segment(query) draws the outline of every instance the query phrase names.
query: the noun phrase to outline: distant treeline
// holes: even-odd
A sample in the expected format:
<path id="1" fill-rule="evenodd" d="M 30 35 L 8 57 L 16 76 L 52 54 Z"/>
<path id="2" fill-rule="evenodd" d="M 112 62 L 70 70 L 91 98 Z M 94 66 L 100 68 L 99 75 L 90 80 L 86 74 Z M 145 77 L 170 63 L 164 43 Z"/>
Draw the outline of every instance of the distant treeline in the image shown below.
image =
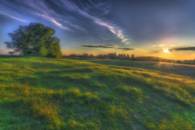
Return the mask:
<path id="1" fill-rule="evenodd" d="M 83 54 L 72 54 L 64 56 L 64 57 L 75 58 L 92 58 L 107 59 L 124 59 L 128 60 L 143 61 L 151 61 L 166 62 L 180 63 L 187 64 L 195 64 L 195 60 L 177 60 L 165 59 L 157 57 L 147 56 L 135 56 L 134 54 L 128 55 L 130 54 L 120 54 L 114 53 L 102 54 L 96 55 L 85 53 Z"/>
<path id="2" fill-rule="evenodd" d="M 73 54 L 67 55 L 64 57 L 79 58 L 95 58 L 110 59 L 135 59 L 135 58 L 134 54 L 130 55 L 126 54 L 118 54 L 114 53 L 104 54 L 95 55 L 86 53 L 82 54 Z"/>
<path id="3" fill-rule="evenodd" d="M 177 60 L 165 59 L 157 57 L 147 56 L 135 56 L 134 54 L 128 55 L 130 54 L 119 54 L 115 53 L 103 54 L 96 55 L 85 53 L 83 54 L 75 54 L 65 55 L 62 57 L 67 58 L 72 58 L 87 59 L 91 58 L 102 59 L 120 59 L 136 61 L 147 61 L 164 62 L 178 63 L 187 64 L 195 64 L 195 59 L 193 60 Z M 13 57 L 25 57 L 22 55 L 14 55 L 8 54 L 6 55 L 0 55 L 0 57 L 8 57 L 6 58 Z"/>

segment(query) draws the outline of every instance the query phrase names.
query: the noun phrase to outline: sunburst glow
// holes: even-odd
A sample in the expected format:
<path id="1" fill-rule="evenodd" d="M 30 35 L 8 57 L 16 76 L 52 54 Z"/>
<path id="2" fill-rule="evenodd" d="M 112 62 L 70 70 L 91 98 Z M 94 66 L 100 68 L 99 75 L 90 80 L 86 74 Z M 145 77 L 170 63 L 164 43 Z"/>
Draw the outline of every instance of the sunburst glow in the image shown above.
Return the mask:
<path id="1" fill-rule="evenodd" d="M 163 51 L 163 53 L 170 54 L 171 53 L 170 49 L 166 48 L 164 48 Z"/>

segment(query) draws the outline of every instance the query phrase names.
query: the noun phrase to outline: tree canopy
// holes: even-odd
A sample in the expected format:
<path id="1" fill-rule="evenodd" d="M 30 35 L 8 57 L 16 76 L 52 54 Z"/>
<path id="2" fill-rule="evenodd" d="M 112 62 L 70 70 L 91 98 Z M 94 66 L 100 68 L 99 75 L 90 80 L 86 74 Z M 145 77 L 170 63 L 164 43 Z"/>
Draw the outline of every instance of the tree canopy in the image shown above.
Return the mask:
<path id="1" fill-rule="evenodd" d="M 7 47 L 12 49 L 15 51 L 19 52 L 23 55 L 28 56 L 42 56 L 59 58 L 62 55 L 60 47 L 60 40 L 53 34 L 55 34 L 55 30 L 42 24 L 38 23 L 31 23 L 30 25 L 26 26 L 21 26 L 15 31 L 9 34 L 11 38 L 11 40 L 10 42 L 6 42 Z"/>

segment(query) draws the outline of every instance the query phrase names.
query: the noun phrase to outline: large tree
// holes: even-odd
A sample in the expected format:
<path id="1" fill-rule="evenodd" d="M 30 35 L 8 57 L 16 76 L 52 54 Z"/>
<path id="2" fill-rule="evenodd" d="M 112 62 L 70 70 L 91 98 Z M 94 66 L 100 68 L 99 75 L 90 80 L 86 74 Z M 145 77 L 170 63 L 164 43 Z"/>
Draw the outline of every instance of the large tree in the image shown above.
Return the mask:
<path id="1" fill-rule="evenodd" d="M 43 56 L 54 57 L 58 58 L 61 57 L 60 42 L 60 40 L 56 37 L 54 36 L 55 32 L 55 30 L 44 25 L 39 23 L 31 23 L 30 25 L 26 26 L 20 26 L 17 30 L 12 33 L 9 34 L 12 40 L 10 41 L 12 42 L 6 42 L 7 47 L 19 52 L 24 55 L 39 56 Z"/>

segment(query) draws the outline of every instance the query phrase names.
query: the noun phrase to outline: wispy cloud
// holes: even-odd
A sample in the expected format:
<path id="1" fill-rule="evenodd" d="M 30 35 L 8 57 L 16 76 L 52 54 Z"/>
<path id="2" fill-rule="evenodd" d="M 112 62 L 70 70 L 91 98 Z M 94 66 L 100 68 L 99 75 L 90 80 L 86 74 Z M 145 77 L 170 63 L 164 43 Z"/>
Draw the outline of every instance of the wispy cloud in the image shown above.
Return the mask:
<path id="1" fill-rule="evenodd" d="M 17 21 L 24 23 L 28 23 L 28 21 L 22 18 L 8 14 L 8 13 L 0 11 L 0 14 L 8 17 Z"/>
<path id="2" fill-rule="evenodd" d="M 65 14 L 68 12 L 69 14 L 73 14 L 74 19 L 78 18 L 76 16 L 80 15 L 81 17 L 89 19 L 89 21 L 91 21 L 97 25 L 107 29 L 109 31 L 120 40 L 122 44 L 128 45 L 130 42 L 129 38 L 125 35 L 124 30 L 120 27 L 112 22 L 104 19 L 102 19 L 102 15 L 106 14 L 110 11 L 107 5 L 110 5 L 105 2 L 99 2 L 89 1 L 90 4 L 86 5 L 78 2 L 80 1 L 63 0 L 59 0 L 55 2 L 51 1 L 52 3 L 56 5 L 55 9 L 50 7 L 46 1 L 40 0 L 25 0 L 23 1 L 19 0 L 15 0 L 16 2 L 21 4 L 16 13 L 13 13 L 13 11 L 15 8 L 14 2 L 12 2 L 4 0 L 2 6 L 6 7 L 6 11 L 4 12 L 3 8 L 1 13 L 9 17 L 21 22 L 26 22 L 26 20 L 22 19 L 19 17 L 17 17 L 20 12 L 24 14 L 28 14 L 37 16 L 50 22 L 59 28 L 68 31 L 78 30 L 85 31 L 85 27 L 84 29 L 79 23 L 74 23 L 70 15 L 68 16 Z M 101 14 L 101 17 L 91 13 L 91 9 L 98 9 L 95 11 L 99 11 L 98 15 L 99 14 Z M 58 12 L 56 8 L 60 9 L 60 13 Z M 8 10 L 12 10 L 12 13 L 8 13 L 10 12 Z M 26 13 L 21 11 L 26 10 Z M 7 14 L 4 13 L 6 12 Z"/>
<path id="3" fill-rule="evenodd" d="M 15 20 L 25 23 L 27 22 L 26 20 L 22 19 L 19 17 L 17 16 L 20 16 L 20 13 L 24 15 L 36 16 L 50 22 L 56 26 L 57 27 L 63 30 L 70 31 L 71 31 L 72 27 L 74 29 L 82 30 L 83 28 L 78 25 L 74 25 L 71 21 L 67 20 L 66 19 L 63 14 L 60 14 L 56 12 L 45 3 L 47 2 L 40 0 L 27 0 L 23 1 L 19 0 L 15 0 L 18 1 L 16 2 L 21 4 L 20 8 L 18 8 L 16 12 L 14 12 L 15 8 L 14 2 L 6 1 L 2 1 L 2 5 L 0 5 L 0 14 L 2 14 Z M 27 12 L 23 12 L 24 9 Z"/>
<path id="4" fill-rule="evenodd" d="M 115 26 L 114 26 L 110 23 L 103 21 L 99 19 L 96 19 L 94 22 L 101 26 L 105 27 L 111 32 L 118 38 L 122 41 L 121 42 L 127 45 L 129 44 L 129 41 L 127 37 L 126 39 L 126 37 L 121 29 Z"/>
<path id="5" fill-rule="evenodd" d="M 90 15 L 86 10 L 88 9 L 83 10 L 77 6 L 77 5 L 73 3 L 68 0 L 60 0 L 63 5 L 64 6 L 71 11 L 72 11 L 76 12 L 85 17 L 90 19 L 95 23 L 98 25 L 106 28 L 113 34 L 118 38 L 122 41 L 121 42 L 127 45 L 130 43 L 129 39 L 126 37 L 122 29 L 113 24 L 101 19 L 101 18 L 93 16 L 94 15 Z M 103 11 L 106 12 L 106 10 Z"/>
<path id="6" fill-rule="evenodd" d="M 45 14 L 38 14 L 36 15 L 40 16 L 45 19 L 51 22 L 55 25 L 61 29 L 70 31 L 70 27 L 69 29 L 68 27 L 63 25 L 63 24 L 56 20 L 55 18 Z"/>
<path id="7" fill-rule="evenodd" d="M 62 22 L 62 20 L 60 20 L 61 17 L 63 17 L 48 7 L 44 2 L 45 1 L 37 1 L 39 4 L 32 3 L 32 1 L 27 1 L 26 5 L 27 4 L 28 5 L 36 11 L 32 11 L 33 14 L 38 16 L 52 23 L 56 26 L 63 30 L 69 31 L 72 30 L 68 27 L 68 23 Z M 30 6 L 29 4 L 30 2 Z"/>

